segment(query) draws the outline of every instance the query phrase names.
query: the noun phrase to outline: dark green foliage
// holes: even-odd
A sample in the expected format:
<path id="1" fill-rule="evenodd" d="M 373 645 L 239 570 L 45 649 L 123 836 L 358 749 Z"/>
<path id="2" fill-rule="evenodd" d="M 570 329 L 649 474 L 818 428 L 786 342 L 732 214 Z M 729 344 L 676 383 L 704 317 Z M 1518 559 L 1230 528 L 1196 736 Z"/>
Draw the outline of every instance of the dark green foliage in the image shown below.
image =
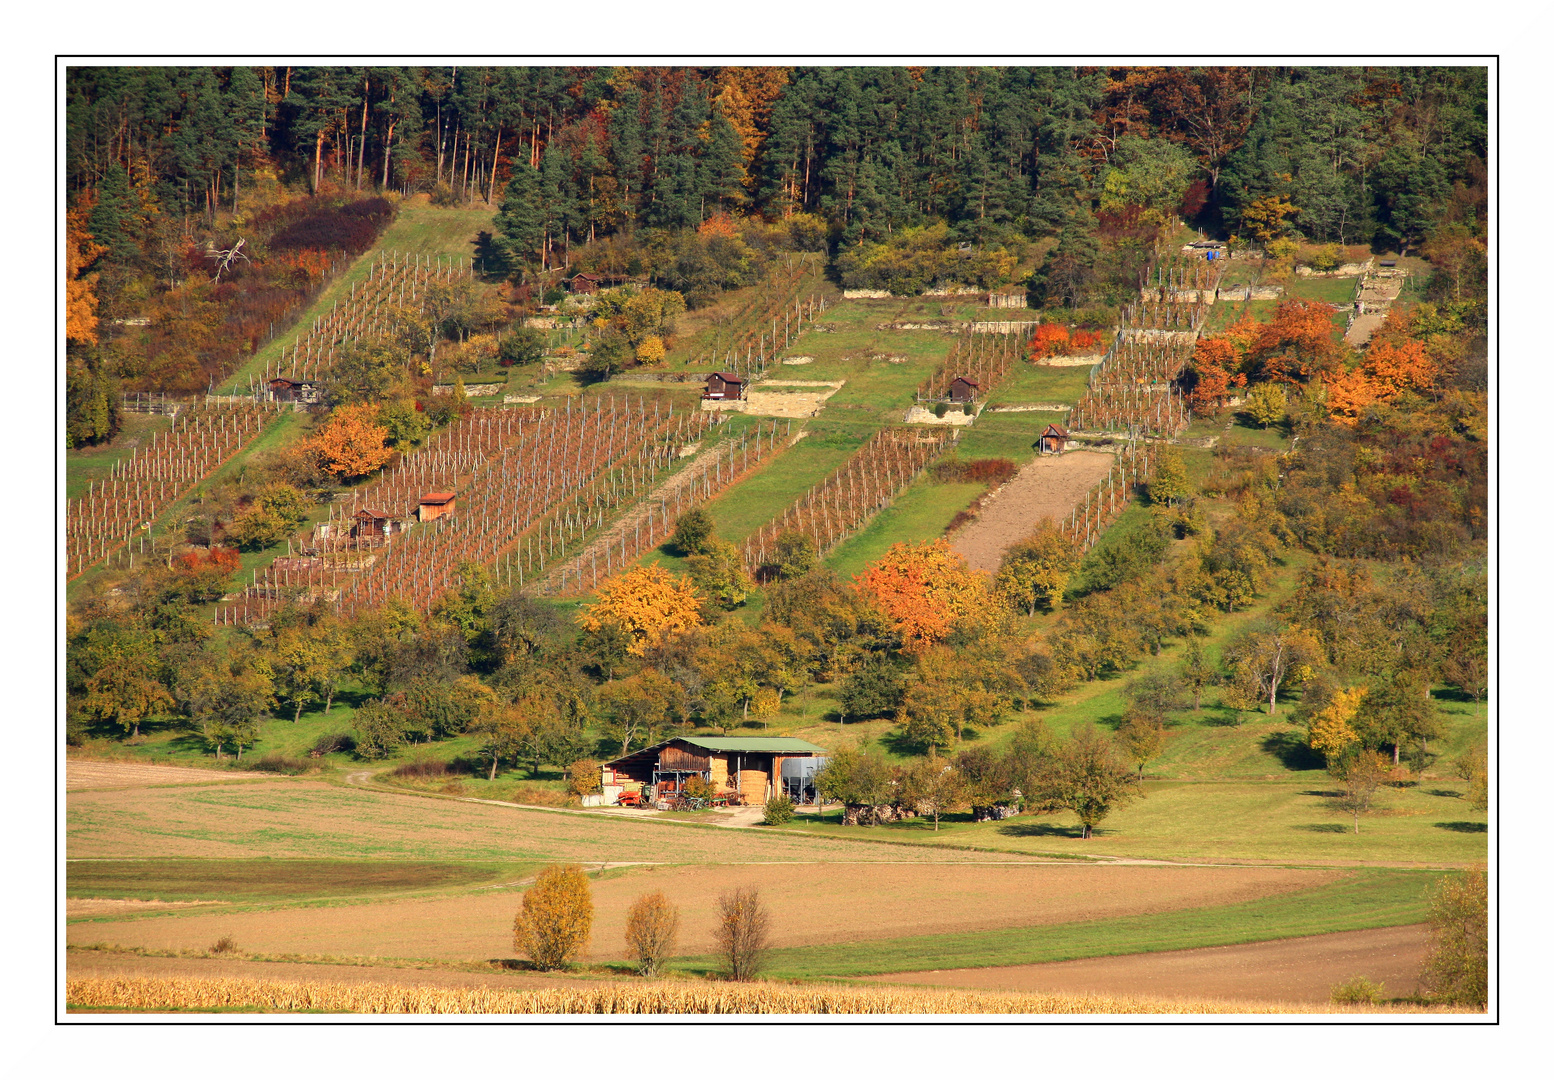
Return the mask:
<path id="1" fill-rule="evenodd" d="M 797 579 L 807 573 L 815 566 L 817 555 L 814 540 L 807 534 L 794 530 L 786 530 L 778 535 L 775 541 L 776 561 L 776 571 L 779 577 L 785 580 Z"/>
<path id="2" fill-rule="evenodd" d="M 713 523 L 709 514 L 702 507 L 696 507 L 681 515 L 676 522 L 675 530 L 669 543 L 682 555 L 704 555 L 710 551 L 713 538 Z"/>
<path id="3" fill-rule="evenodd" d="M 546 337 L 543 331 L 530 327 L 517 327 L 511 332 L 503 336 L 498 347 L 499 360 L 503 366 L 524 365 L 538 361 L 544 354 L 546 346 Z"/>
<path id="4" fill-rule="evenodd" d="M 66 392 L 65 435 L 67 448 L 107 442 L 118 432 L 121 423 L 120 390 L 116 380 L 96 372 L 84 365 L 72 363 L 66 367 Z"/>
<path id="5" fill-rule="evenodd" d="M 905 695 L 905 675 L 898 665 L 888 659 L 882 657 L 865 661 L 849 673 L 842 682 L 838 696 L 841 715 L 846 719 L 863 720 L 894 715 L 901 706 Z"/>

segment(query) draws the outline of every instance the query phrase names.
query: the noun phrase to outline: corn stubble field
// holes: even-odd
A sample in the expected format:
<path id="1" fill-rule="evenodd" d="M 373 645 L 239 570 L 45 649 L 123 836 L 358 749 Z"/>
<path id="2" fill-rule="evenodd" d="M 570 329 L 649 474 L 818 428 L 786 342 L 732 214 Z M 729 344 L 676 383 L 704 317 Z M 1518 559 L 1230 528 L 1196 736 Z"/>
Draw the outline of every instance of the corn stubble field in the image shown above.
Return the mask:
<path id="1" fill-rule="evenodd" d="M 1256 1014 L 1335 1011 L 1330 1007 L 1304 1009 L 1282 1003 L 1183 1001 L 1080 995 L 980 993 L 918 989 L 865 989 L 758 984 L 682 984 L 674 982 L 546 990 L 452 989 L 373 984 L 318 983 L 255 979 L 100 977 L 67 980 L 66 1002 L 71 1011 L 192 1012 L 234 1011 L 387 1014 L 551 1015 L 947 1015 L 992 1014 L 1131 1015 Z M 1418 1008 L 1348 1009 L 1354 1012 L 1426 1011 Z"/>

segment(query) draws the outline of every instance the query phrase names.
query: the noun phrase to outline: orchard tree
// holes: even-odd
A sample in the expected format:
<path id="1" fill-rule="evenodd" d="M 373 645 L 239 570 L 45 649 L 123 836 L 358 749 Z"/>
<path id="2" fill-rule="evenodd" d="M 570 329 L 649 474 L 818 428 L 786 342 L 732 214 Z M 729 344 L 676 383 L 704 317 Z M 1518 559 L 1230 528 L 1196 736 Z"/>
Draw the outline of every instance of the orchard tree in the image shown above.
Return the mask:
<path id="1" fill-rule="evenodd" d="M 606 623 L 615 623 L 630 637 L 626 651 L 630 656 L 641 656 L 663 636 L 702 625 L 699 600 L 692 582 L 673 575 L 661 566 L 653 565 L 634 568 L 602 585 L 596 593 L 596 601 L 579 614 L 578 621 L 588 632 L 598 632 Z"/>
<path id="2" fill-rule="evenodd" d="M 1044 521 L 1029 537 L 1011 547 L 1004 556 L 995 580 L 995 586 L 1013 602 L 1026 609 L 1028 614 L 1034 616 L 1038 609 L 1051 610 L 1059 606 L 1068 581 L 1081 562 L 1081 555 L 1075 544 L 1061 533 L 1049 519 Z"/>
<path id="3" fill-rule="evenodd" d="M 1169 735 L 1164 722 L 1159 716 L 1148 712 L 1134 710 L 1127 714 L 1117 733 L 1118 744 L 1128 756 L 1136 762 L 1140 779 L 1142 779 L 1144 765 L 1159 756 L 1163 752 Z"/>
<path id="4" fill-rule="evenodd" d="M 744 555 L 737 545 L 711 538 L 702 554 L 693 555 L 686 561 L 690 579 L 715 608 L 729 612 L 742 605 L 755 586 L 745 567 Z"/>
<path id="5" fill-rule="evenodd" d="M 628 911 L 625 935 L 628 947 L 636 961 L 639 973 L 645 977 L 652 977 L 658 974 L 664 959 L 673 953 L 681 921 L 679 911 L 667 898 L 661 890 L 640 895 Z"/>
<path id="6" fill-rule="evenodd" d="M 1485 1008 L 1488 1001 L 1488 932 L 1489 914 L 1487 873 L 1482 869 L 1473 869 L 1442 878 L 1431 897 L 1429 916 L 1431 942 L 1422 973 L 1430 996 L 1439 1001 Z"/>
<path id="7" fill-rule="evenodd" d="M 1389 775 L 1389 767 L 1386 759 L 1373 751 L 1363 749 L 1347 756 L 1334 766 L 1330 766 L 1330 771 L 1339 781 L 1341 786 L 1336 805 L 1339 809 L 1352 815 L 1354 834 L 1359 835 L 1359 816 L 1370 809 L 1377 792 Z"/>
<path id="8" fill-rule="evenodd" d="M 709 552 L 714 541 L 712 517 L 701 507 L 695 507 L 678 517 L 670 543 L 684 556 L 704 555 Z"/>
<path id="9" fill-rule="evenodd" d="M 1077 815 L 1082 826 L 1082 839 L 1091 839 L 1095 827 L 1111 813 L 1140 796 L 1139 779 L 1118 759 L 1111 743 L 1089 725 L 1079 729 L 1069 740 L 1055 746 L 1036 779 L 1035 803 L 1046 811 L 1070 810 Z"/>
<path id="10" fill-rule="evenodd" d="M 987 576 L 970 570 L 961 556 L 952 551 L 947 541 L 942 538 L 915 545 L 896 542 L 879 561 L 870 564 L 855 580 L 859 589 L 877 603 L 901 638 L 904 651 L 919 655 L 947 636 L 956 623 L 981 612 L 988 590 Z"/>
<path id="11" fill-rule="evenodd" d="M 970 793 L 964 777 L 952 763 L 938 757 L 931 749 L 929 755 L 910 766 L 902 777 L 902 799 L 918 812 L 930 814 L 934 821 L 934 831 L 939 831 L 941 814 L 964 809 L 968 804 Z"/>
<path id="12" fill-rule="evenodd" d="M 1305 630 L 1262 619 L 1237 634 L 1225 647 L 1223 657 L 1231 672 L 1235 703 L 1243 707 L 1255 708 L 1258 702 L 1266 701 L 1270 717 L 1276 713 L 1278 691 L 1288 682 L 1299 686 L 1309 677 L 1322 655 L 1319 643 Z"/>
<path id="13" fill-rule="evenodd" d="M 792 580 L 807 574 L 815 565 L 817 558 L 815 542 L 811 536 L 799 530 L 787 529 L 778 534 L 775 541 L 777 575 L 784 580 Z"/>

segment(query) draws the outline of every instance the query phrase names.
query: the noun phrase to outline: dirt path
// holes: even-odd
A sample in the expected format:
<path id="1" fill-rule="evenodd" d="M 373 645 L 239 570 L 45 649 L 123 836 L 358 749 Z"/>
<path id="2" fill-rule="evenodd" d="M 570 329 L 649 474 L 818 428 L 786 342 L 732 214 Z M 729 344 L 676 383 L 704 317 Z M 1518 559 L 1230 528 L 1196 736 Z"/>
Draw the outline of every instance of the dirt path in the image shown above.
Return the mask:
<path id="1" fill-rule="evenodd" d="M 996 968 L 962 969 L 881 976 L 862 981 L 981 989 L 1135 995 L 1163 998 L 1208 998 L 1243 1001 L 1328 1002 L 1332 985 L 1359 976 L 1384 984 L 1386 996 L 1413 994 L 1428 943 L 1428 929 L 1424 924 L 1371 930 L 1346 932 L 1252 944 Z"/>
<path id="2" fill-rule="evenodd" d="M 1026 466 L 991 498 L 975 520 L 957 532 L 951 541 L 951 548 L 963 556 L 973 570 L 996 572 L 1006 550 L 1029 535 L 1044 518 L 1059 519 L 1068 514 L 1088 489 L 1107 475 L 1115 460 L 1111 454 L 1075 451 L 1054 456 L 1039 457 Z"/>

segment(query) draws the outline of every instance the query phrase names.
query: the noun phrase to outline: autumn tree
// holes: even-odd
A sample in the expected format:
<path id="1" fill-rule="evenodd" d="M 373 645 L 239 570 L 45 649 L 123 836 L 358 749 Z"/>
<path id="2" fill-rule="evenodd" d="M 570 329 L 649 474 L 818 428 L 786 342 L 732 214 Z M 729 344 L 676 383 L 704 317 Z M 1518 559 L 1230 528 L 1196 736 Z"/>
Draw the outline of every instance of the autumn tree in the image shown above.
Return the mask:
<path id="1" fill-rule="evenodd" d="M 748 981 L 754 978 L 763 965 L 769 944 L 770 916 L 756 888 L 742 887 L 721 894 L 718 899 L 717 922 L 714 933 L 719 952 L 725 963 L 727 977 L 734 981 Z"/>
<path id="2" fill-rule="evenodd" d="M 987 595 L 987 576 L 969 570 L 962 557 L 953 551 L 943 538 L 914 545 L 896 542 L 880 560 L 869 565 L 855 580 L 859 588 L 877 603 L 901 638 L 904 650 L 918 655 L 948 635 L 955 623 L 976 613 Z"/>
<path id="3" fill-rule="evenodd" d="M 307 495 L 288 483 L 277 482 L 269 484 L 253 495 L 247 506 L 236 515 L 227 531 L 230 538 L 243 550 L 262 550 L 285 540 L 301 527 L 315 504 Z"/>
<path id="4" fill-rule="evenodd" d="M 1083 839 L 1091 838 L 1094 828 L 1114 810 L 1121 808 L 1140 796 L 1139 778 L 1117 758 L 1112 743 L 1088 725 L 1078 729 L 1070 739 L 1054 746 L 1035 779 L 1034 803 L 1045 811 L 1070 810 L 1080 818 Z"/>
<path id="5" fill-rule="evenodd" d="M 98 328 L 96 285 L 99 274 L 86 272 L 109 248 L 95 242 L 85 223 L 91 205 L 85 200 L 67 213 L 65 286 L 66 337 L 68 343 L 79 345 L 97 344 Z"/>
<path id="6" fill-rule="evenodd" d="M 902 774 L 901 798 L 920 814 L 932 815 L 935 831 L 939 831 L 941 814 L 963 809 L 968 803 L 969 791 L 964 777 L 953 764 L 932 752 L 915 763 Z"/>
<path id="7" fill-rule="evenodd" d="M 1060 532 L 1049 519 L 1043 521 L 1028 538 L 1010 547 L 1004 556 L 994 582 L 996 588 L 1013 602 L 1026 609 L 1028 614 L 1034 616 L 1038 609 L 1052 610 L 1060 605 L 1067 583 L 1080 564 L 1081 555 L 1074 543 Z"/>
<path id="8" fill-rule="evenodd" d="M 1359 737 L 1351 725 L 1364 694 L 1363 687 L 1339 689 L 1332 696 L 1327 705 L 1313 716 L 1308 727 L 1308 745 L 1322 754 L 1328 762 L 1337 764 L 1358 743 Z"/>
<path id="9" fill-rule="evenodd" d="M 1256 707 L 1257 703 L 1266 701 L 1269 715 L 1275 714 L 1279 689 L 1288 682 L 1299 685 L 1308 678 L 1321 655 L 1319 646 L 1308 631 L 1263 619 L 1240 632 L 1224 647 L 1223 658 L 1232 673 L 1231 687 L 1235 702 L 1244 707 Z"/>
<path id="10" fill-rule="evenodd" d="M 1203 689 L 1216 683 L 1218 675 L 1213 664 L 1209 659 L 1199 639 L 1195 636 L 1190 636 L 1185 646 L 1182 658 L 1177 667 L 1177 673 L 1183 685 L 1191 691 L 1194 712 L 1200 711 L 1201 707 Z"/>
<path id="11" fill-rule="evenodd" d="M 881 757 L 850 748 L 836 751 L 815 774 L 816 791 L 824 801 L 841 803 L 845 806 L 873 808 L 888 805 L 895 800 L 896 786 L 890 766 Z"/>
<path id="12" fill-rule="evenodd" d="M 1148 500 L 1156 506 L 1175 507 L 1191 496 L 1192 489 L 1180 451 L 1175 446 L 1167 446 L 1161 451 L 1154 471 L 1147 483 Z"/>
<path id="13" fill-rule="evenodd" d="M 137 627 L 105 627 L 74 646 L 73 664 L 89 672 L 79 701 L 81 710 L 92 719 L 118 724 L 130 737 L 138 737 L 140 722 L 168 711 L 174 702 L 163 680 L 162 664 L 153 634 Z"/>
<path id="14" fill-rule="evenodd" d="M 1257 199 L 1241 209 L 1241 220 L 1248 232 L 1261 243 L 1267 244 L 1284 235 L 1287 229 L 1286 221 L 1301 211 L 1283 195 L 1268 195 Z"/>
<path id="15" fill-rule="evenodd" d="M 1117 732 L 1117 740 L 1120 747 L 1137 764 L 1138 775 L 1142 780 L 1144 764 L 1160 755 L 1164 750 L 1169 734 L 1162 719 L 1158 715 L 1140 710 L 1134 710 L 1127 714 Z"/>
<path id="16" fill-rule="evenodd" d="M 1489 914 L 1487 873 L 1480 868 L 1444 877 L 1438 884 L 1431 899 L 1429 918 L 1431 939 L 1422 974 L 1431 998 L 1450 1003 L 1486 1007 L 1488 1000 L 1488 932 Z"/>
<path id="17" fill-rule="evenodd" d="M 239 570 L 240 560 L 237 552 L 230 548 L 214 546 L 204 551 L 193 549 L 173 558 L 172 563 L 176 592 L 192 603 L 206 602 L 218 599 L 226 591 L 232 577 Z"/>
<path id="18" fill-rule="evenodd" d="M 1359 835 L 1359 816 L 1370 809 L 1376 793 L 1389 775 L 1389 765 L 1382 756 L 1370 750 L 1361 750 L 1342 759 L 1328 770 L 1340 781 L 1340 791 L 1335 803 L 1337 808 L 1352 815 L 1354 832 Z"/>
<path id="19" fill-rule="evenodd" d="M 1473 809 L 1483 811 L 1489 809 L 1489 769 L 1487 740 L 1481 739 L 1461 754 L 1454 763 L 1456 774 L 1470 785 L 1466 796 Z"/>
<path id="20" fill-rule="evenodd" d="M 640 895 L 628 910 L 625 934 L 627 944 L 636 962 L 639 973 L 647 978 L 658 974 L 662 963 L 674 950 L 680 925 L 680 913 L 661 890 Z"/>
<path id="21" fill-rule="evenodd" d="M 551 865 L 541 871 L 534 883 L 523 895 L 522 905 L 514 923 L 514 951 L 526 954 L 540 970 L 557 970 L 567 967 L 585 948 L 589 939 L 594 913 L 590 884 L 582 867 L 574 865 Z"/>
<path id="22" fill-rule="evenodd" d="M 1272 424 L 1283 419 L 1287 411 L 1287 400 L 1285 392 L 1282 387 L 1271 383 L 1259 383 L 1248 392 L 1245 402 L 1246 413 L 1261 427 L 1266 428 Z"/>
<path id="23" fill-rule="evenodd" d="M 670 679 L 655 670 L 647 669 L 629 678 L 608 682 L 597 693 L 597 706 L 608 736 L 620 744 L 620 757 L 628 754 L 632 745 L 639 740 L 651 742 L 668 719 L 680 690 Z"/>
<path id="24" fill-rule="evenodd" d="M 693 584 L 688 580 L 676 577 L 660 565 L 634 568 L 602 585 L 596 593 L 597 600 L 579 614 L 578 621 L 588 632 L 597 632 L 609 622 L 619 626 L 629 637 L 628 654 L 641 657 L 650 646 L 665 635 L 702 625 L 700 603 Z"/>
<path id="25" fill-rule="evenodd" d="M 850 719 L 864 720 L 895 714 L 902 706 L 906 690 L 905 679 L 901 668 L 886 656 L 869 656 L 854 667 L 843 679 L 838 695 L 838 718 L 840 723 Z"/>
<path id="26" fill-rule="evenodd" d="M 377 410 L 373 405 L 347 405 L 334 410 L 327 424 L 313 437 L 312 446 L 324 470 L 339 479 L 348 480 L 368 475 L 384 466 L 392 456 L 388 430 L 376 422 Z"/>

